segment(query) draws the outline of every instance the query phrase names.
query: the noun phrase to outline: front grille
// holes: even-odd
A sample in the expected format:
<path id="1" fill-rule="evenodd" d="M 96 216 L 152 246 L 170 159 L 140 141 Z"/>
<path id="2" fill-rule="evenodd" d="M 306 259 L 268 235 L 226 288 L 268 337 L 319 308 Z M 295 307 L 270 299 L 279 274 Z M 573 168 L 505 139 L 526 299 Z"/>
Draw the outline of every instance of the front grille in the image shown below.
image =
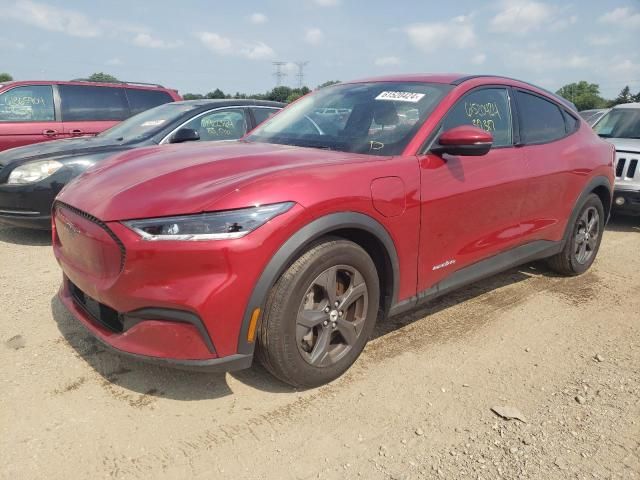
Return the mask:
<path id="1" fill-rule="evenodd" d="M 121 254 L 120 259 L 120 271 L 123 270 L 126 258 L 126 249 L 123 243 L 111 229 L 103 222 L 97 218 L 85 212 L 63 202 L 56 201 L 54 205 L 54 212 L 57 207 L 62 207 L 88 220 L 97 225 L 105 231 L 114 241 L 117 244 Z"/>
<path id="2" fill-rule="evenodd" d="M 117 333 L 122 333 L 124 330 L 122 316 L 115 310 L 95 300 L 86 294 L 78 287 L 69 280 L 69 285 L 72 297 L 75 303 L 80 307 L 93 319 L 98 323 L 110 330 Z"/>
<path id="3" fill-rule="evenodd" d="M 623 179 L 634 179 L 636 175 L 638 168 L 638 164 L 639 160 L 636 158 L 630 158 L 626 156 L 618 156 L 616 164 L 615 174 L 616 178 Z"/>

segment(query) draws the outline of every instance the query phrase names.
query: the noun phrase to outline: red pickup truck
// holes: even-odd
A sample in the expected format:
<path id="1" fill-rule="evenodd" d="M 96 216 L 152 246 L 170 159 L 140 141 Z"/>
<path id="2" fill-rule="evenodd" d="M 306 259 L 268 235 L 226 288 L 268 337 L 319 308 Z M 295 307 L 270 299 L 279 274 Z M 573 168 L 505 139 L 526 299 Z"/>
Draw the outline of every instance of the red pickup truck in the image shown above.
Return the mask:
<path id="1" fill-rule="evenodd" d="M 0 151 L 16 147 L 50 140 L 96 134 L 133 115 L 161 104 L 182 99 L 175 90 L 168 89 L 158 85 L 131 83 L 96 83 L 79 80 L 70 82 L 56 81 L 19 81 L 0 84 Z"/>

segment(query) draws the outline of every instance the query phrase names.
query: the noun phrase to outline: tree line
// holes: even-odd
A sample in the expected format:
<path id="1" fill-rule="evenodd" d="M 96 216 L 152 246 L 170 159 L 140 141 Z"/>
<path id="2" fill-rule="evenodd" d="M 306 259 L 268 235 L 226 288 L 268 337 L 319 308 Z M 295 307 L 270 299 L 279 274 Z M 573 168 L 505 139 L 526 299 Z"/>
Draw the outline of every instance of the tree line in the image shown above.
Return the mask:
<path id="1" fill-rule="evenodd" d="M 588 82 L 583 80 L 578 82 L 568 84 L 559 89 L 556 93 L 566 99 L 574 103 L 579 111 L 591 109 L 605 108 L 609 108 L 619 104 L 634 102 L 640 102 L 640 90 L 635 94 L 632 93 L 629 86 L 625 86 L 615 99 L 608 100 L 601 96 L 598 84 Z"/>

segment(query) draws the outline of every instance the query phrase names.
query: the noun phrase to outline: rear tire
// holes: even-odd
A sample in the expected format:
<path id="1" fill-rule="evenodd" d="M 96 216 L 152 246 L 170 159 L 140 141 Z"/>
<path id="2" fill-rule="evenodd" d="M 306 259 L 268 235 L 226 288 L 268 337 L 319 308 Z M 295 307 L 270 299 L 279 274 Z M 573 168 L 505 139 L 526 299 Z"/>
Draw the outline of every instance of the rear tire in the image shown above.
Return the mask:
<path id="1" fill-rule="evenodd" d="M 296 387 L 314 387 L 330 382 L 344 373 L 356 360 L 366 344 L 375 324 L 379 309 L 380 286 L 375 264 L 366 252 L 355 243 L 341 239 L 330 239 L 311 247 L 294 262 L 282 275 L 270 291 L 258 332 L 257 357 L 269 372 L 281 380 Z"/>
<path id="2" fill-rule="evenodd" d="M 594 262 L 601 243 L 605 222 L 605 215 L 603 205 L 598 195 L 592 193 L 585 200 L 579 209 L 578 214 L 570 227 L 570 234 L 562 251 L 547 260 L 548 265 L 557 273 L 568 276 L 580 275 L 588 270 Z"/>

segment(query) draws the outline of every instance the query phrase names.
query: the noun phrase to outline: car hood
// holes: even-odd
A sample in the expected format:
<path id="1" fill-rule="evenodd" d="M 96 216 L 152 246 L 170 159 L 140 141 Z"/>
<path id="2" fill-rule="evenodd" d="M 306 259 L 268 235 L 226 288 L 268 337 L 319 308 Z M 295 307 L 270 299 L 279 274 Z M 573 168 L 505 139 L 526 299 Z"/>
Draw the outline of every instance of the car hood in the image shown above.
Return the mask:
<path id="1" fill-rule="evenodd" d="M 640 152 L 640 139 L 616 138 L 606 138 L 606 140 L 614 145 L 616 150 L 619 151 Z"/>
<path id="2" fill-rule="evenodd" d="M 103 153 L 114 151 L 126 150 L 134 147 L 135 145 L 130 143 L 126 144 L 118 143 L 112 139 L 108 139 L 101 137 L 81 137 L 79 138 L 58 140 L 39 143 L 15 148 L 0 152 L 0 165 L 5 166 L 12 164 L 42 159 L 98 153 Z"/>
<path id="3" fill-rule="evenodd" d="M 372 157 L 365 155 L 291 146 L 234 141 L 217 144 L 167 145 L 140 148 L 114 156 L 88 170 L 62 190 L 57 199 L 84 211 L 104 221 L 111 221 L 197 213 L 214 210 L 213 204 L 228 194 L 261 177 L 279 172 L 287 173 L 293 169 L 325 164 L 368 161 Z"/>

